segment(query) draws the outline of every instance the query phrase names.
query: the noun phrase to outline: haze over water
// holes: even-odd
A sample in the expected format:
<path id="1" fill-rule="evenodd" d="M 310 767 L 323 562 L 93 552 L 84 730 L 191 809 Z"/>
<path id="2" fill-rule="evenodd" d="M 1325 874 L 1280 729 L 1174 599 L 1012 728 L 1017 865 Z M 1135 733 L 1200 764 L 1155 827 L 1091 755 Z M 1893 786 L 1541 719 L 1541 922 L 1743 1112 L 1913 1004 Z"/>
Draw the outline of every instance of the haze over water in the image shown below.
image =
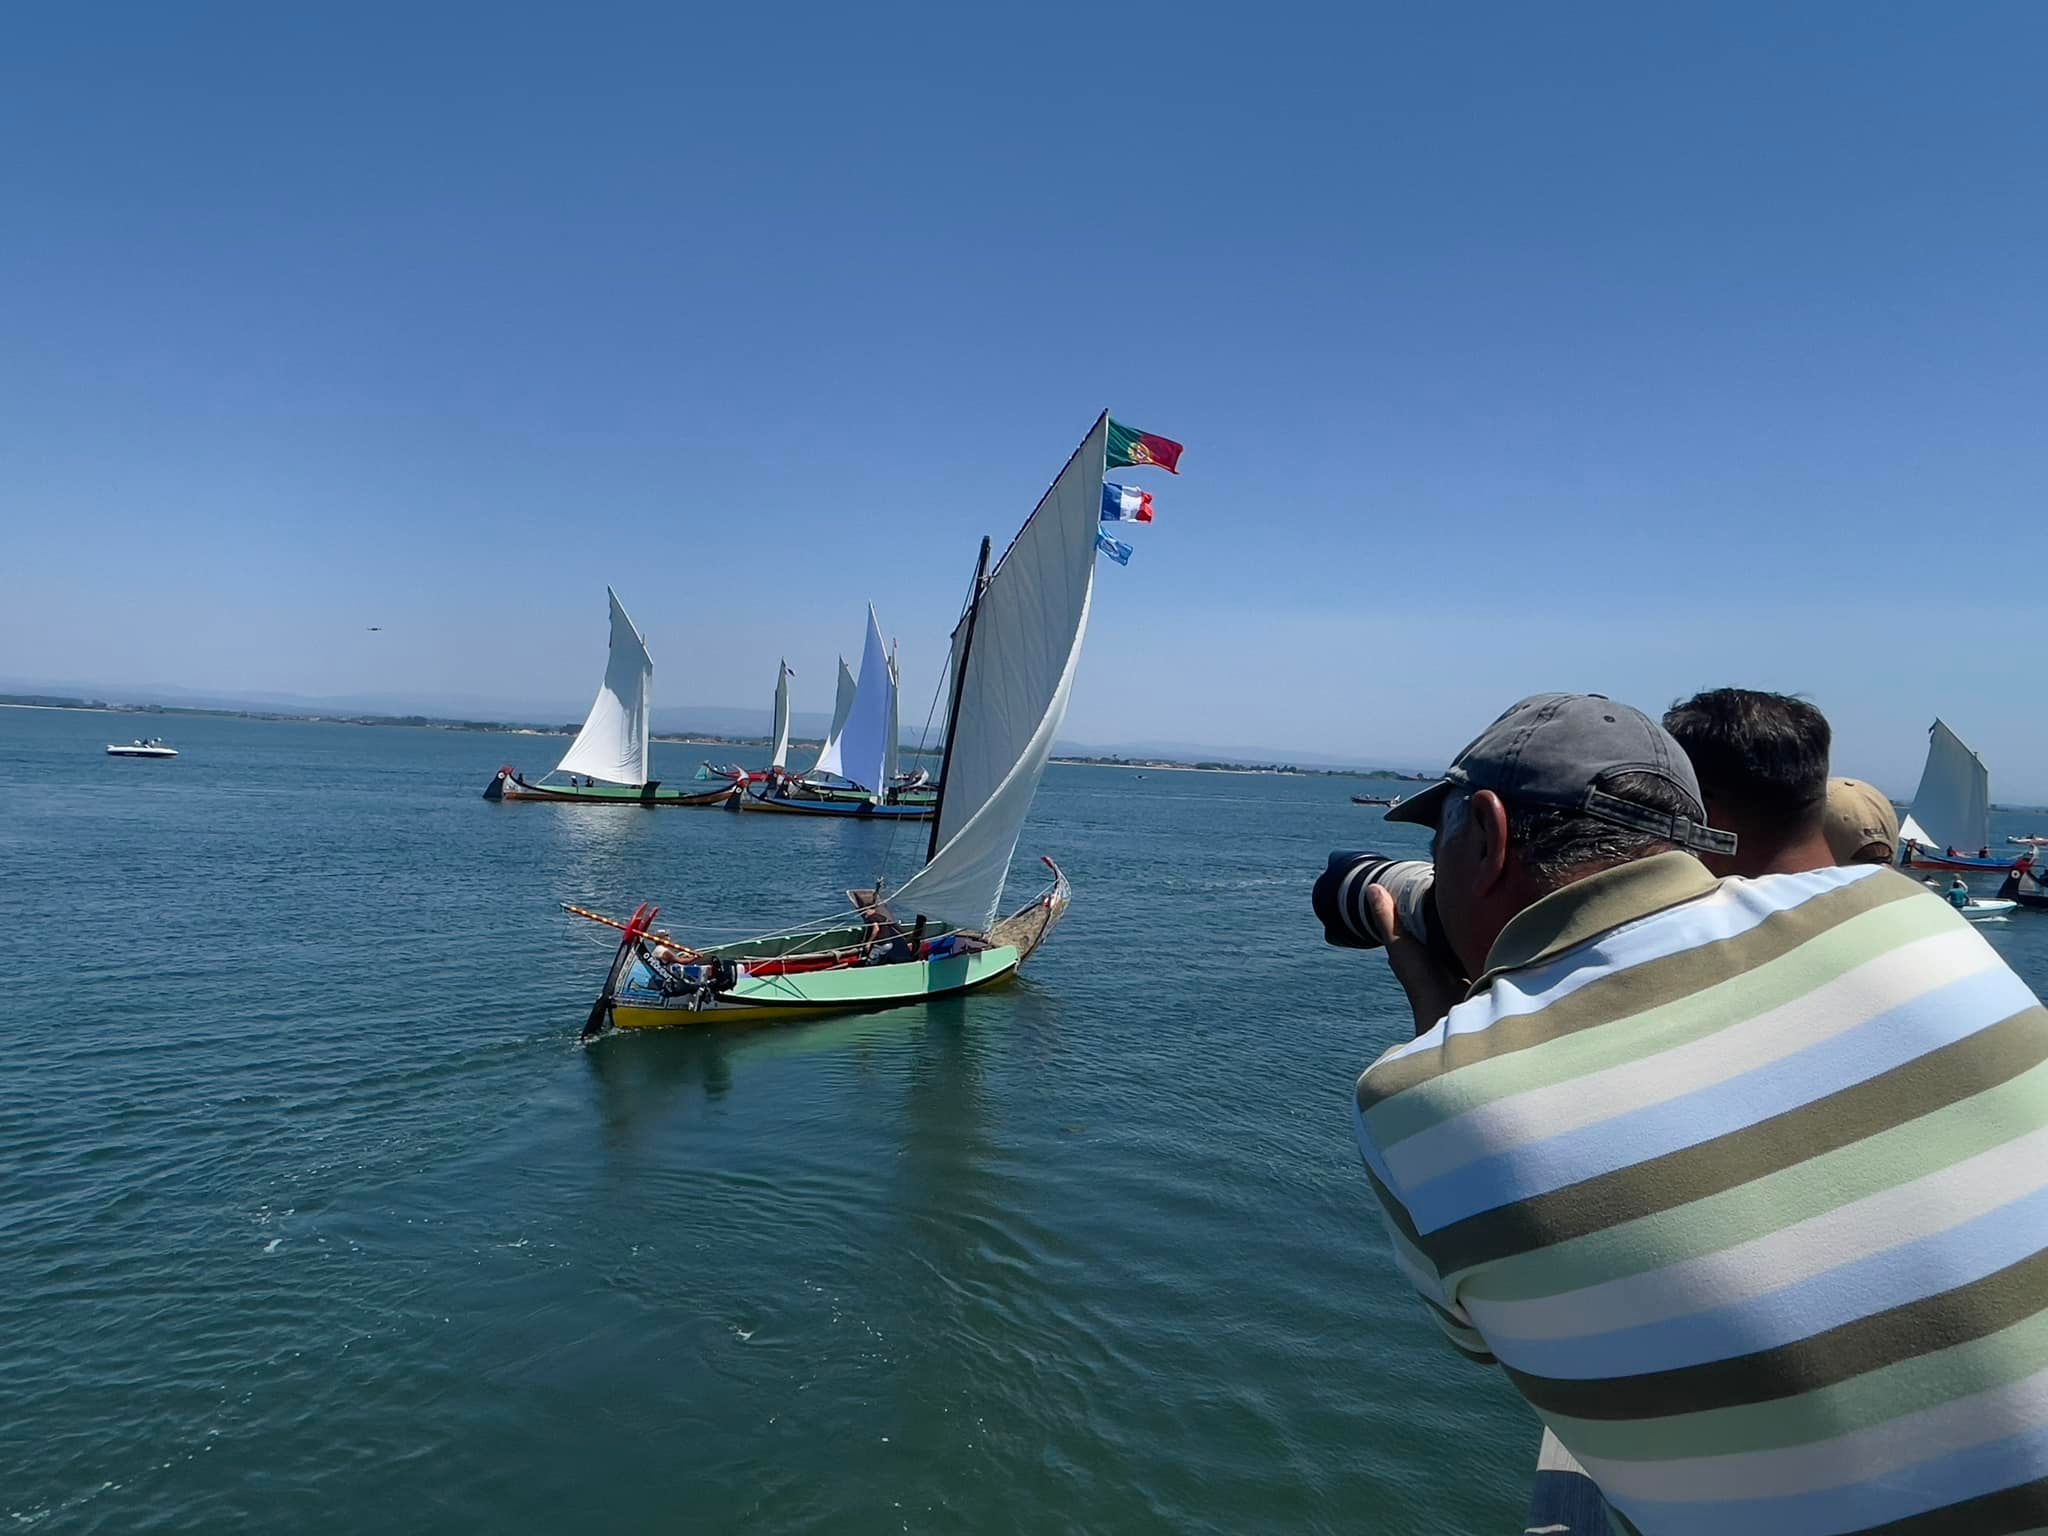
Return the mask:
<path id="1" fill-rule="evenodd" d="M 478 792 L 499 762 L 544 769 L 560 742 L 425 731 L 0 710 L 0 976 L 11 1070 L 0 1110 L 0 1518 L 27 1531 L 501 1529 L 1513 1531 L 1520 1528 L 1536 1428 L 1500 1378 L 1455 1360 L 1395 1276 L 1365 1192 L 1346 1113 L 1356 1071 L 1408 1026 L 1380 961 L 1324 948 L 1306 894 L 1329 848 L 1419 844 L 1346 799 L 1357 782 L 1053 767 L 1018 852 L 1020 899 L 1049 852 L 1075 880 L 1073 913 L 1015 988 L 965 1000 L 774 1031 L 575 1038 L 611 946 L 557 900 L 619 912 L 654 898 L 680 933 L 806 917 L 873 873 L 890 828 L 711 813 L 483 803 Z M 2029 914 L 1986 931 L 2033 984 L 2048 975 L 2048 921 Z M 142 730 L 166 734 L 184 755 L 169 764 L 105 759 L 102 744 Z M 656 749 L 669 781 L 695 769 L 686 748 Z M 923 839 L 897 828 L 900 878 Z"/>

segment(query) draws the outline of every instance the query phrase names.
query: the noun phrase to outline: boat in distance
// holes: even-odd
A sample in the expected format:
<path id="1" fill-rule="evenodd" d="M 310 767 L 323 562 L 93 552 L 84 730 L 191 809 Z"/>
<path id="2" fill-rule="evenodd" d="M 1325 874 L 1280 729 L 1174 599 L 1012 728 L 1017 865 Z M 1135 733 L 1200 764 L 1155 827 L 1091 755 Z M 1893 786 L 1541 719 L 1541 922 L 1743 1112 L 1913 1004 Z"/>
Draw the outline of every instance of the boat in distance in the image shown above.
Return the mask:
<path id="1" fill-rule="evenodd" d="M 1918 790 L 1900 826 L 1899 864 L 1906 869 L 2001 873 L 2016 866 L 2017 859 L 1996 857 L 1991 853 L 1989 771 L 1980 756 L 1968 746 L 1944 720 L 1937 718 L 1929 728 L 1929 747 Z"/>
<path id="2" fill-rule="evenodd" d="M 575 740 L 556 767 L 531 784 L 512 766 L 500 767 L 482 793 L 490 801 L 544 801 L 607 805 L 686 806 L 722 805 L 739 792 L 740 784 L 728 781 L 709 791 L 664 789 L 650 774 L 650 725 L 653 664 L 643 638 L 612 588 L 607 588 L 611 622 L 607 665 L 598 693 Z"/>
<path id="3" fill-rule="evenodd" d="M 174 758 L 178 756 L 177 750 L 167 745 L 159 738 L 137 739 L 129 744 L 108 744 L 105 749 L 107 756 L 159 759 Z"/>
<path id="4" fill-rule="evenodd" d="M 1070 881 L 1050 857 L 1051 886 L 1001 917 L 1004 889 L 1022 829 L 1063 719 L 1091 611 L 1111 421 L 1106 412 L 1098 418 L 999 560 L 990 565 L 991 541 L 982 539 L 973 582 L 954 631 L 948 723 L 932 827 L 920 867 L 899 885 L 846 892 L 846 904 L 811 921 L 733 942 L 696 944 L 654 926 L 659 910 L 644 902 L 625 923 L 571 906 L 572 912 L 622 931 L 582 1033 L 725 1021 L 758 1022 L 885 1008 L 977 991 L 1011 979 L 1058 925 L 1071 901 Z"/>
<path id="5" fill-rule="evenodd" d="M 1363 794 L 1355 794 L 1350 797 L 1352 804 L 1393 808 L 1400 804 L 1403 797 L 1398 795 L 1390 796 Z"/>

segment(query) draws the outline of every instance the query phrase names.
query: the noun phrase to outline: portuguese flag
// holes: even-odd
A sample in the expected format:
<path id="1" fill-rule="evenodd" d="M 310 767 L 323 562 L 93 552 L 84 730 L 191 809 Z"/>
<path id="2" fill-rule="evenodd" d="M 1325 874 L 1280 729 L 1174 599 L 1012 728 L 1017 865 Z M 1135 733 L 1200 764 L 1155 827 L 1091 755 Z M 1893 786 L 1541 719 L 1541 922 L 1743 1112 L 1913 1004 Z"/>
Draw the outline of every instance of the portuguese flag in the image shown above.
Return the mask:
<path id="1" fill-rule="evenodd" d="M 1155 466 L 1177 475 L 1177 462 L 1182 450 L 1181 444 L 1165 438 L 1126 427 L 1112 419 L 1108 425 L 1108 467 Z"/>

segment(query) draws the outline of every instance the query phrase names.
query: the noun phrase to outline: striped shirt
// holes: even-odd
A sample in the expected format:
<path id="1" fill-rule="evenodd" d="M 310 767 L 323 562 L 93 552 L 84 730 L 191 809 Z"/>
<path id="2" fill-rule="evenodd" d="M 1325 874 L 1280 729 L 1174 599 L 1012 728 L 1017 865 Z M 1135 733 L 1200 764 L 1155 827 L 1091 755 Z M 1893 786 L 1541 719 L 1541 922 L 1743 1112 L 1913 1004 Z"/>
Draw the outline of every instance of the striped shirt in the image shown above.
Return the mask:
<path id="1" fill-rule="evenodd" d="M 1356 1132 L 1401 1265 L 1455 1344 L 1477 1360 L 1498 1362 L 1633 1530 L 1691 1536 L 2048 1530 L 2048 1012 L 1961 916 L 1915 882 L 1872 865 L 1718 883 L 1690 855 L 1673 853 L 1616 868 L 1550 894 L 1507 925 L 1471 995 L 1427 1033 L 1386 1053 L 1358 1080 Z"/>

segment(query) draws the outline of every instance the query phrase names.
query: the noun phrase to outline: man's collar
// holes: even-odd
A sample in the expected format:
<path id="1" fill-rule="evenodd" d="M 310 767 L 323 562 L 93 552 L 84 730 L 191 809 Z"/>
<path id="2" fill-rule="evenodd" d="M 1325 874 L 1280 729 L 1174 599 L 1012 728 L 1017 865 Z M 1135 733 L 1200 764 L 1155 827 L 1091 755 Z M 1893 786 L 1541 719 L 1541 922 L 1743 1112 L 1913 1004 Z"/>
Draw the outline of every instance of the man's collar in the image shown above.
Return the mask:
<path id="1" fill-rule="evenodd" d="M 1486 972 L 1473 984 L 1472 995 L 1482 992 L 1495 975 L 1546 960 L 1618 926 L 1707 894 L 1717 888 L 1718 880 L 1691 854 L 1677 850 L 1619 865 L 1552 891 L 1516 915 L 1503 929 L 1488 954 Z"/>

